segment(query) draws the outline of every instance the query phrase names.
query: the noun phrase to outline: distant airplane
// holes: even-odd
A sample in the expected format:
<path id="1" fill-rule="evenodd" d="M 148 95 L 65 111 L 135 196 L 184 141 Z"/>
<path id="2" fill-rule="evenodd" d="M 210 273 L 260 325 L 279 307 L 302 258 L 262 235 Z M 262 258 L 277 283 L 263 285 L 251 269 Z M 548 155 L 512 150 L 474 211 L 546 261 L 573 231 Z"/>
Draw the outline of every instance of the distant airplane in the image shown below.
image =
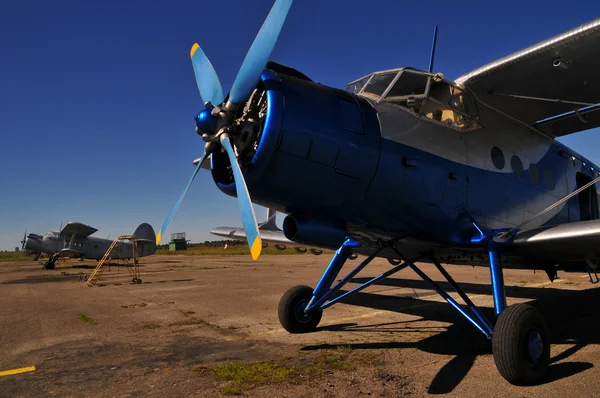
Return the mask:
<path id="1" fill-rule="evenodd" d="M 205 104 L 196 117 L 196 131 L 206 144 L 190 180 L 157 235 L 162 237 L 204 161 L 209 158 L 213 180 L 221 191 L 237 198 L 252 259 L 259 258 L 263 242 L 251 202 L 288 214 L 283 223 L 284 236 L 295 243 L 338 249 L 315 287 L 295 286 L 282 296 L 278 310 L 280 323 L 290 334 L 315 331 L 325 309 L 376 282 L 409 267 L 441 295 L 466 320 L 490 340 L 494 359 L 500 374 L 512 384 L 531 384 L 543 378 L 550 362 L 550 333 L 542 314 L 529 303 L 507 306 L 502 268 L 544 270 L 552 281 L 560 270 L 587 272 L 596 278 L 600 260 L 600 210 L 596 187 L 600 180 L 599 167 L 555 139 L 600 126 L 600 18 L 482 66 L 453 81 L 433 71 L 436 37 L 435 32 L 428 70 L 405 67 L 374 72 L 349 83 L 343 90 L 316 83 L 295 69 L 268 61 L 293 0 L 277 0 L 252 44 L 227 96 L 207 55 L 194 43 L 190 53 L 197 84 Z M 443 267 L 442 263 L 463 264 L 489 267 L 496 320 L 489 321 Z M 387 258 L 394 268 L 343 294 L 339 291 L 375 257 Z M 465 302 L 463 306 L 418 267 L 417 261 L 432 263 Z M 347 259 L 353 253 L 369 256 L 344 278 L 337 277 Z M 200 202 L 201 208 L 212 212 L 211 203 Z"/>
<path id="2" fill-rule="evenodd" d="M 24 248 L 27 252 L 35 255 L 37 259 L 41 253 L 49 254 L 49 259 L 43 266 L 47 269 L 54 269 L 56 260 L 62 257 L 96 259 L 101 259 L 114 241 L 90 236 L 98 230 L 78 222 L 68 222 L 60 232 L 51 231 L 43 235 L 29 234 L 24 240 Z M 138 246 L 138 257 L 153 255 L 156 250 L 156 237 L 153 229 L 148 223 L 141 223 L 134 232 Z M 118 249 L 119 258 L 128 259 L 132 257 L 132 245 L 128 242 L 122 242 Z"/>
<path id="3" fill-rule="evenodd" d="M 319 255 L 323 253 L 322 247 L 300 244 L 292 241 L 285 237 L 284 231 L 277 227 L 276 222 L 276 210 L 268 208 L 267 211 L 267 217 L 265 221 L 258 226 L 263 247 L 267 247 L 271 243 L 277 250 L 284 250 L 288 247 L 293 247 L 299 253 L 306 253 L 307 251 L 314 255 Z M 246 239 L 246 235 L 244 229 L 240 227 L 216 227 L 211 230 L 212 234 L 232 239 Z M 357 254 L 353 254 L 348 258 L 353 259 L 357 258 Z"/>

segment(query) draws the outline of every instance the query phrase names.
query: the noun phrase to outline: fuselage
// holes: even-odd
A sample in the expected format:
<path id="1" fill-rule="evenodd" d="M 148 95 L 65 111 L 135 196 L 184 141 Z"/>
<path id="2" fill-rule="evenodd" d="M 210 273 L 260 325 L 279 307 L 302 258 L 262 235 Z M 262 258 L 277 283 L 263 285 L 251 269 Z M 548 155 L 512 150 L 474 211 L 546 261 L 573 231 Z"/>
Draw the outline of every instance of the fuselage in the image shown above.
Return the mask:
<path id="1" fill-rule="evenodd" d="M 475 220 L 485 230 L 504 230 L 517 226 L 598 176 L 597 167 L 583 157 L 549 137 L 478 103 L 450 81 L 421 72 L 427 81 L 427 91 L 413 95 L 396 95 L 391 101 L 363 90 L 356 94 L 266 70 L 261 80 L 267 92 L 267 110 L 263 129 L 252 164 L 245 168 L 245 176 L 253 201 L 281 212 L 299 216 L 333 220 L 345 225 L 348 235 L 367 243 L 382 239 L 407 239 L 434 246 L 468 247 L 477 232 L 471 221 Z M 589 189 L 527 224 L 526 228 L 599 218 L 598 200 L 595 189 Z M 213 177 L 222 191 L 235 196 L 235 190 L 230 178 L 220 170 L 226 162 L 219 155 L 213 157 Z M 445 96 L 446 88 L 461 100 L 456 109 L 435 97 Z"/>
<path id="2" fill-rule="evenodd" d="M 43 237 L 35 236 L 30 236 L 26 239 L 25 248 L 28 252 L 44 253 L 50 256 L 58 254 L 63 257 L 96 259 L 97 260 L 102 258 L 114 240 L 101 238 L 92 236 L 82 237 L 75 235 L 64 236 L 57 232 L 48 232 Z M 138 251 L 137 255 L 140 257 L 154 254 L 156 247 L 154 243 L 154 232 L 152 231 L 150 238 L 143 242 L 138 242 Z M 113 258 L 131 258 L 133 253 L 131 243 L 127 241 L 120 243 L 116 252 L 114 253 Z"/>

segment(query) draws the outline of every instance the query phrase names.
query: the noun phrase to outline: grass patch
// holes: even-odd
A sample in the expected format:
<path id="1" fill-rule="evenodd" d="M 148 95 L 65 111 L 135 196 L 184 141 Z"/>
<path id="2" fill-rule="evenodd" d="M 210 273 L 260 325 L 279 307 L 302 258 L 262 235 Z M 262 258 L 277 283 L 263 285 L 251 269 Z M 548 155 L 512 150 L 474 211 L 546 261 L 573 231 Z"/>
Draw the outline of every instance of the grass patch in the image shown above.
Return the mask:
<path id="1" fill-rule="evenodd" d="M 84 313 L 79 313 L 78 316 L 79 319 L 84 322 L 91 325 L 96 325 L 97 323 L 95 320 L 86 314 Z"/>
<path id="2" fill-rule="evenodd" d="M 242 390 L 239 388 L 235 386 L 231 385 L 227 385 L 223 387 L 222 388 L 222 394 L 230 396 L 231 395 L 240 395 L 242 394 Z"/>
<path id="3" fill-rule="evenodd" d="M 232 382 L 232 385 L 238 387 L 252 385 L 257 385 L 273 383 L 277 383 L 289 380 L 299 372 L 298 368 L 278 364 L 271 362 L 257 362 L 253 363 L 230 363 L 217 366 L 211 369 L 213 376 L 218 380 Z"/>
<path id="4" fill-rule="evenodd" d="M 144 324 L 143 327 L 145 329 L 155 329 L 160 328 L 160 325 L 154 324 Z"/>
<path id="5" fill-rule="evenodd" d="M 318 378 L 335 371 L 352 371 L 356 369 L 357 363 L 370 364 L 365 355 L 358 355 L 348 346 L 341 346 L 334 350 L 326 351 L 321 351 L 315 354 L 309 354 L 300 358 L 286 357 L 279 361 L 262 361 L 249 363 L 237 362 L 223 364 L 212 367 L 198 366 L 192 367 L 193 371 L 209 372 L 216 380 L 226 383 L 222 386 L 222 394 L 227 395 L 240 395 L 244 389 L 249 389 L 263 385 L 287 382 L 294 383 L 302 382 L 308 378 Z"/>
<path id="6" fill-rule="evenodd" d="M 31 260 L 34 258 L 29 256 L 28 256 L 26 252 L 21 251 L 19 252 L 0 252 L 0 262 L 7 261 L 24 261 Z"/>

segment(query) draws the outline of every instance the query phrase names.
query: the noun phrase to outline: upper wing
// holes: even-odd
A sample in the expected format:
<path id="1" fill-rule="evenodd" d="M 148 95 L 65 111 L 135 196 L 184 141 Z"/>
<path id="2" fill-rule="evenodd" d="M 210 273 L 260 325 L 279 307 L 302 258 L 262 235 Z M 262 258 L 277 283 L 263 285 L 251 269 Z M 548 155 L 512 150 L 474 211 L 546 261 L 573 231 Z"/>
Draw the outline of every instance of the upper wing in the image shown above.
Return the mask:
<path id="1" fill-rule="evenodd" d="M 60 233 L 61 236 L 66 236 L 74 234 L 79 237 L 84 238 L 96 232 L 98 230 L 88 225 L 83 224 L 78 222 L 68 222 L 65 226 Z"/>
<path id="2" fill-rule="evenodd" d="M 560 136 L 600 126 L 600 80 L 600 18 L 546 40 L 481 67 L 457 79 L 456 82 L 470 89 L 480 101 L 510 116 L 530 125 L 551 136 Z M 533 97 L 537 99 L 526 99 L 521 97 Z"/>

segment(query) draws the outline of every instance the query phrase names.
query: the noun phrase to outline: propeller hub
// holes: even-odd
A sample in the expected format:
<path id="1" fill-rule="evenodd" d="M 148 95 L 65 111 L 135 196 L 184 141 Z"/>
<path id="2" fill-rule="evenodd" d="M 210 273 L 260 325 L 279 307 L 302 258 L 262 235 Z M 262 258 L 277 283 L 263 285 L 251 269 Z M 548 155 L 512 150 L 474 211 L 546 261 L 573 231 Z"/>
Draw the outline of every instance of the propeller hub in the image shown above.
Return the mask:
<path id="1" fill-rule="evenodd" d="M 215 131 L 217 125 L 218 117 L 212 114 L 212 109 L 208 108 L 201 110 L 195 118 L 196 124 L 196 132 L 200 135 L 206 134 L 213 135 Z"/>

